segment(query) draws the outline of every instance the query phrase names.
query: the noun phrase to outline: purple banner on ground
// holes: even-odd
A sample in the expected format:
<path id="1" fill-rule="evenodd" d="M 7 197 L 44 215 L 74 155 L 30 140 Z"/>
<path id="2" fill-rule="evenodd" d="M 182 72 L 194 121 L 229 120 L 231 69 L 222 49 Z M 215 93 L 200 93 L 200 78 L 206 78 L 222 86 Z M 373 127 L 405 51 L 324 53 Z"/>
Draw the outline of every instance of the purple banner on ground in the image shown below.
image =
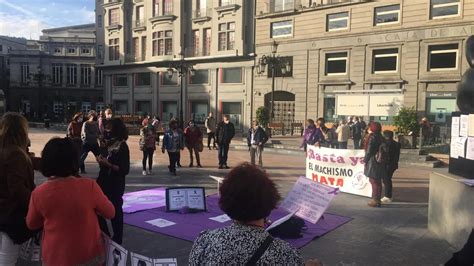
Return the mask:
<path id="1" fill-rule="evenodd" d="M 166 206 L 166 192 L 165 188 L 158 188 L 140 191 L 128 193 L 124 194 L 123 199 L 124 203 L 123 204 L 123 213 L 132 213 L 145 210 L 153 209 L 161 207 Z"/>
<path id="2" fill-rule="evenodd" d="M 174 212 L 166 212 L 166 207 L 162 207 L 131 214 L 124 214 L 124 223 L 151 231 L 160 233 L 181 239 L 190 241 L 194 241 L 202 230 L 210 230 L 230 225 L 232 221 L 228 221 L 223 223 L 209 219 L 223 214 L 218 205 L 218 196 L 215 195 L 207 197 L 207 212 L 182 214 Z M 303 237 L 298 239 L 284 239 L 296 248 L 300 248 L 306 245 L 314 239 L 320 237 L 346 223 L 352 219 L 352 218 L 325 213 L 323 217 L 315 224 L 306 222 L 307 230 L 303 232 Z M 282 209 L 276 209 L 271 214 L 269 218 L 273 221 L 275 221 L 289 213 Z M 153 225 L 146 222 L 155 220 L 160 220 Z"/>

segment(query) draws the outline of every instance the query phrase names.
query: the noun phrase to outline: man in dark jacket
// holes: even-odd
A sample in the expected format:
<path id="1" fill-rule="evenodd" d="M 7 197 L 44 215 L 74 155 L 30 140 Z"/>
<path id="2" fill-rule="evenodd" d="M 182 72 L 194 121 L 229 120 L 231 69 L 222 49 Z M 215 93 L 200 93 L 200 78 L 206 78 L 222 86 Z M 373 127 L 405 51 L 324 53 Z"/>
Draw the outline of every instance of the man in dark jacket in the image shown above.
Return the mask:
<path id="1" fill-rule="evenodd" d="M 362 130 L 362 125 L 358 117 L 353 118 L 355 119 L 354 123 L 351 127 L 352 138 L 354 143 L 354 149 L 360 149 L 361 147 Z"/>
<path id="2" fill-rule="evenodd" d="M 258 124 L 256 120 L 252 120 L 252 127 L 248 129 L 247 139 L 247 143 L 249 148 L 251 163 L 253 165 L 255 165 L 255 157 L 258 157 L 258 163 L 260 167 L 263 167 L 262 158 L 263 147 L 266 142 L 267 142 L 268 138 L 265 132 Z"/>
<path id="3" fill-rule="evenodd" d="M 397 142 L 393 139 L 393 131 L 386 130 L 382 133 L 387 142 L 389 149 L 389 161 L 387 165 L 387 175 L 383 179 L 384 189 L 385 193 L 383 199 L 382 197 L 381 202 L 386 203 L 390 203 L 392 200 L 392 178 L 394 173 L 398 168 L 399 157 L 400 157 L 401 144 Z"/>
<path id="4" fill-rule="evenodd" d="M 223 116 L 223 121 L 218 124 L 216 131 L 216 139 L 218 146 L 218 148 L 219 170 L 224 168 L 228 169 L 227 161 L 228 157 L 229 146 L 231 141 L 235 134 L 234 125 L 230 122 L 228 114 Z"/>

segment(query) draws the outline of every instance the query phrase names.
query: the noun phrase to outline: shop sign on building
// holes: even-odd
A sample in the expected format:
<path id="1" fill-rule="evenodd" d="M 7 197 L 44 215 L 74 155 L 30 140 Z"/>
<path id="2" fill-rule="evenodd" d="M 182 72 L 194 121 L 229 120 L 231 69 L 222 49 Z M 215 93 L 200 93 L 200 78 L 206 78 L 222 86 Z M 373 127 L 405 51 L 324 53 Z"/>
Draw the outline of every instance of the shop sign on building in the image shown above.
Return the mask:
<path id="1" fill-rule="evenodd" d="M 369 116 L 395 116 L 400 108 L 403 104 L 403 94 L 393 94 L 389 95 L 370 95 L 369 106 L 370 106 L 369 111 Z"/>
<path id="2" fill-rule="evenodd" d="M 336 99 L 336 113 L 338 116 L 342 115 L 346 115 L 367 116 L 369 109 L 369 97 L 366 95 L 338 95 Z"/>

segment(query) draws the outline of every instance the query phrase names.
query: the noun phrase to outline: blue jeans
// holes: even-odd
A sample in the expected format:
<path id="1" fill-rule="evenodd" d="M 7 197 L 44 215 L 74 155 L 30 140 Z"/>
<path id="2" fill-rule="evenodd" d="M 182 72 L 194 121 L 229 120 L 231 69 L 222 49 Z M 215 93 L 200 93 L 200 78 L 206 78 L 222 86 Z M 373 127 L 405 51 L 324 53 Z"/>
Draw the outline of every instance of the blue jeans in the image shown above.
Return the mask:
<path id="1" fill-rule="evenodd" d="M 218 149 L 218 154 L 219 166 L 222 166 L 227 165 L 228 154 L 229 148 L 229 144 L 227 143 L 225 144 L 219 144 Z"/>
<path id="2" fill-rule="evenodd" d="M 90 152 L 91 152 L 95 155 L 93 156 L 98 156 L 100 153 L 100 149 L 98 144 L 96 142 L 95 144 L 83 143 L 82 148 L 82 152 L 80 158 L 80 168 L 83 173 L 85 170 L 85 163 L 84 165 L 85 160 Z"/>

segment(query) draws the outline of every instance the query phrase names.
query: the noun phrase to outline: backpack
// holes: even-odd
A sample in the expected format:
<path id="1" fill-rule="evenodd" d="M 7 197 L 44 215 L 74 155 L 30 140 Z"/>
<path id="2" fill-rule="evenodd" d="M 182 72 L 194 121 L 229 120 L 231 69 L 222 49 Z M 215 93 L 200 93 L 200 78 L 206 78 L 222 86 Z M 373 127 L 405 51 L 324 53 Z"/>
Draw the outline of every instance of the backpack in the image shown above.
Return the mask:
<path id="1" fill-rule="evenodd" d="M 375 159 L 377 163 L 388 164 L 390 161 L 390 157 L 389 144 L 386 140 L 382 140 L 377 152 L 375 156 Z"/>

